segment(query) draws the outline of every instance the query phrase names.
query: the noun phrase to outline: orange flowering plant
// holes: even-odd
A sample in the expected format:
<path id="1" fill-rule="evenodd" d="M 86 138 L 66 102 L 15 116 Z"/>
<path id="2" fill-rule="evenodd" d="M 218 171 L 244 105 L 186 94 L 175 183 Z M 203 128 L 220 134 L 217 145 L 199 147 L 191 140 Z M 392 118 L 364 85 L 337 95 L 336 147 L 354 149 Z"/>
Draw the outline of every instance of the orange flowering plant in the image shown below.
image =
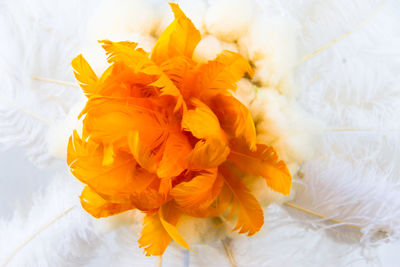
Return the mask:
<path id="1" fill-rule="evenodd" d="M 213 60 L 203 64 L 195 62 L 192 58 L 193 52 L 202 37 L 199 32 L 176 4 L 170 4 L 176 18 L 161 35 L 150 54 L 131 42 L 100 41 L 108 56 L 109 68 L 98 78 L 81 54 L 72 61 L 75 75 L 88 99 L 85 107 L 79 117 L 83 117 L 82 137 L 75 130 L 69 141 L 67 162 L 74 176 L 87 185 L 80 196 L 82 207 L 96 218 L 109 216 L 133 209 L 146 213 L 139 243 L 147 255 L 162 255 L 172 239 L 185 248 L 190 248 L 176 228 L 179 219 L 184 215 L 199 217 L 213 217 L 225 215 L 230 219 L 237 218 L 234 230 L 252 235 L 259 231 L 264 222 L 263 212 L 257 200 L 241 179 L 247 174 L 263 177 L 271 189 L 285 195 L 289 194 L 291 186 L 291 176 L 284 162 L 278 160 L 277 154 L 272 147 L 257 143 L 255 125 L 247 108 L 232 95 L 238 81 L 247 73 L 251 78 L 253 72 L 251 66 L 240 54 L 225 50 Z"/>

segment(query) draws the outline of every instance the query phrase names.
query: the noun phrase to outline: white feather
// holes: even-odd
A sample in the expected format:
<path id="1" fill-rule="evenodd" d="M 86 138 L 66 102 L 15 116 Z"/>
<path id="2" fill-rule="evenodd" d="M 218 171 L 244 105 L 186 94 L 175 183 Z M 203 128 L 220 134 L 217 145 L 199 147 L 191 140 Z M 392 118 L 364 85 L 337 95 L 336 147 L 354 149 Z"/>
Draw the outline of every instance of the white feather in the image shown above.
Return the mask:
<path id="1" fill-rule="evenodd" d="M 2 89 L 0 95 L 0 107 L 1 111 L 0 122 L 1 142 L 7 146 L 25 146 L 30 160 L 42 165 L 48 164 L 51 157 L 48 152 L 45 139 L 49 126 L 53 121 L 64 117 L 81 93 L 77 89 L 61 85 L 49 84 L 33 80 L 33 76 L 42 76 L 65 81 L 73 81 L 73 76 L 70 66 L 70 61 L 78 52 L 79 22 L 84 21 L 83 11 L 79 8 L 78 1 L 72 1 L 69 5 L 64 7 L 58 3 L 53 3 L 45 8 L 36 3 L 17 0 L 2 3 L 1 18 L 3 27 L 0 29 L 2 36 L 8 36 L 0 43 L 0 69 L 2 84 Z M 76 19 L 74 25 L 77 27 L 66 27 L 63 23 L 74 21 L 64 12 L 68 9 L 75 10 Z M 57 12 L 63 16 L 54 16 Z M 49 16 L 50 11 L 48 7 L 54 15 Z"/>
<path id="2" fill-rule="evenodd" d="M 93 257 L 93 249 L 99 242 L 97 236 L 94 232 L 92 226 L 92 219 L 80 206 L 78 197 L 71 197 L 72 195 L 78 196 L 82 186 L 69 175 L 58 175 L 53 181 L 43 194 L 36 195 L 32 201 L 32 207 L 27 214 L 16 211 L 13 217 L 10 221 L 0 221 L 0 231 L 1 235 L 0 244 L 0 262 L 3 266 L 7 261 L 7 266 L 74 266 L 83 264 Z M 55 221 L 53 220 L 62 214 L 71 207 L 75 207 L 73 209 Z M 40 229 L 47 225 L 47 227 L 37 234 Z M 22 246 L 28 241 L 25 246 Z"/>
<path id="3" fill-rule="evenodd" d="M 400 110 L 399 65 L 400 31 L 398 27 L 399 4 L 394 1 L 386 1 L 385 6 L 360 27 L 355 27 L 381 5 L 379 0 L 331 1 L 259 1 L 257 10 L 246 1 L 210 1 L 210 5 L 199 4 L 202 8 L 193 8 L 193 15 L 201 26 L 201 12 L 206 12 L 204 19 L 205 27 L 210 33 L 226 41 L 239 40 L 239 50 L 255 61 L 257 78 L 260 83 L 276 86 L 286 95 L 281 95 L 269 88 L 260 92 L 254 101 L 249 84 L 242 82 L 237 97 L 251 104 L 253 115 L 269 122 L 256 125 L 259 131 L 264 130 L 281 138 L 278 148 L 282 157 L 295 163 L 291 167 L 294 172 L 300 167 L 302 159 L 309 159 L 303 168 L 304 179 L 298 179 L 296 202 L 331 218 L 358 225 L 362 228 L 361 232 L 330 224 L 287 208 L 272 205 L 268 208 L 264 232 L 252 238 L 235 236 L 233 251 L 240 266 L 302 266 L 375 265 L 380 264 L 371 241 L 384 241 L 373 234 L 379 229 L 387 232 L 386 240 L 399 239 L 398 191 L 399 173 L 399 145 L 398 132 Z M 62 119 L 80 96 L 74 89 L 31 82 L 30 77 L 34 74 L 72 81 L 69 62 L 80 50 L 78 46 L 84 39 L 84 26 L 93 9 L 94 3 L 79 1 L 47 1 L 33 2 L 19 0 L 5 3 L 0 16 L 7 26 L 1 28 L 5 36 L 17 36 L 4 43 L 0 68 L 12 73 L 5 73 L 10 85 L 3 95 L 48 120 Z M 142 257 L 137 245 L 137 229 L 113 223 L 112 231 L 97 226 L 96 231 L 101 235 L 103 242 L 95 241 L 99 247 L 91 259 L 90 266 L 153 266 L 156 260 Z M 33 145 L 33 150 L 43 147 L 39 136 L 45 136 L 45 126 L 38 126 L 20 110 L 16 113 L 5 105 L 8 113 L 0 124 L 8 126 L 11 132 L 2 139 L 19 144 L 24 140 Z M 191 254 L 189 263 L 195 266 L 230 266 L 220 242 L 204 245 L 194 245 L 199 254 Z M 320 138 L 313 158 L 309 158 L 309 133 L 315 133 L 304 114 L 308 114 L 332 128 L 351 127 L 374 128 L 373 132 L 353 133 L 327 133 Z M 150 28 L 157 37 L 173 18 L 166 1 L 151 0 L 151 4 L 158 9 Z M 52 254 L 46 260 L 40 247 L 45 248 L 48 243 L 35 240 L 37 248 L 26 247 L 26 252 L 41 263 L 63 261 Z M 292 59 L 307 55 L 351 29 L 352 34 L 292 69 L 299 62 Z M 187 255 L 172 245 L 164 258 L 164 266 L 176 266 Z M 294 27 L 277 28 L 274 18 L 253 19 L 261 11 L 276 15 L 282 20 L 301 24 Z M 4 223 L 2 227 L 9 227 L 10 240 L 23 240 L 14 226 L 25 224 L 15 219 L 14 223 Z M 68 191 L 67 187 L 56 191 L 67 199 L 74 199 L 80 192 Z M 267 34 L 253 34 L 265 30 L 263 26 L 254 27 L 254 21 L 263 21 L 272 31 Z M 75 247 L 65 246 L 59 255 L 76 255 Z M 293 84 L 285 82 L 285 72 L 296 71 Z M 244 51 L 240 41 L 242 36 L 249 36 L 248 47 Z M 77 224 L 69 221 L 71 228 L 63 226 L 73 232 L 79 231 Z M 27 232 L 32 231 L 33 226 L 26 222 Z M 46 236 L 52 240 L 56 235 L 53 231 Z M 122 23 L 136 18 L 117 19 Z M 22 257 L 13 260 L 23 262 L 28 258 Z M 248 92 L 252 96 L 247 98 L 240 92 Z M 143 9 L 143 14 L 151 13 L 150 9 Z M 272 141 L 269 135 L 264 135 L 265 140 Z M 148 4 L 137 2 L 140 8 Z M 140 219 L 132 225 L 140 226 Z M 29 139 L 29 133 L 37 133 Z"/>
<path id="4" fill-rule="evenodd" d="M 354 1 L 345 8 L 343 1 L 324 1 L 313 6 L 308 14 L 310 19 L 303 21 L 305 34 L 302 44 L 306 55 L 320 45 L 336 38 L 346 31 L 354 30 L 351 34 L 331 47 L 309 59 L 297 68 L 297 80 L 304 91 L 300 96 L 300 102 L 310 114 L 326 123 L 328 133 L 324 134 L 318 141 L 315 157 L 307 162 L 303 170 L 305 177 L 296 196 L 297 202 L 328 217 L 360 226 L 363 234 L 360 240 L 365 244 L 378 240 L 372 238 L 377 231 L 385 231 L 387 239 L 398 239 L 400 232 L 399 223 L 400 215 L 397 211 L 400 204 L 399 195 L 400 170 L 398 166 L 400 146 L 398 129 L 400 110 L 400 79 L 398 73 L 400 65 L 399 58 L 400 32 L 393 18 L 394 13 L 400 11 L 398 4 L 389 1 L 379 10 L 380 1 Z M 359 132 L 328 132 L 334 128 L 362 128 Z M 359 29 L 354 27 L 367 18 L 369 18 Z M 338 23 L 332 24 L 333 19 Z"/>

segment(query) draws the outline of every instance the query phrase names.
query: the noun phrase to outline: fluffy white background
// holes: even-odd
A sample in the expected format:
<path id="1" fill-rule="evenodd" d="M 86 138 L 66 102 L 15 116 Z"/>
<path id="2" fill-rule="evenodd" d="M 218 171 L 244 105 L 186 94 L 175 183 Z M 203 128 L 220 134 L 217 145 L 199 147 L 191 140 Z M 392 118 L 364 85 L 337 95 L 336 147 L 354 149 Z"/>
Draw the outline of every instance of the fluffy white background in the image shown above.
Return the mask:
<path id="1" fill-rule="evenodd" d="M 309 158 L 300 169 L 305 178 L 296 180 L 297 193 L 295 202 L 324 214 L 363 227 L 361 231 L 335 226 L 288 208 L 271 205 L 266 212 L 266 223 L 262 232 L 253 238 L 239 237 L 232 247 L 239 266 L 397 266 L 400 261 L 398 240 L 400 233 L 399 152 L 400 90 L 400 8 L 396 1 L 386 1 L 382 7 L 379 0 L 285 1 L 257 1 L 262 8 L 255 8 L 246 1 L 186 1 L 180 5 L 205 35 L 210 31 L 223 41 L 209 36 L 199 49 L 214 51 L 208 55 L 197 52 L 199 60 L 210 57 L 223 48 L 235 49 L 229 42 L 237 40 L 236 49 L 252 60 L 260 71 L 256 79 L 264 87 L 275 87 L 285 98 L 267 90 L 261 91 L 259 97 L 270 99 L 271 107 L 256 107 L 252 110 L 257 114 L 265 108 L 291 124 L 275 125 L 281 131 L 295 129 L 296 136 L 309 130 L 297 111 L 290 116 L 278 107 L 300 105 L 308 114 L 326 125 L 326 131 L 316 141 L 316 150 L 313 156 L 307 154 L 308 148 L 296 147 L 293 142 L 281 143 L 282 151 L 289 151 L 288 158 Z M 38 82 L 30 78 L 35 75 L 73 82 L 73 76 L 68 62 L 83 49 L 100 72 L 102 65 L 90 41 L 99 37 L 117 39 L 131 31 L 130 40 L 141 42 L 144 48 L 150 47 L 155 40 L 145 36 L 149 33 L 159 34 L 172 18 L 164 1 L 121 1 L 122 9 L 116 8 L 115 2 L 108 7 L 108 15 L 103 24 L 90 28 L 104 30 L 85 33 L 89 16 L 99 16 L 97 1 L 45 1 L 5 0 L 0 3 L 1 32 L 3 39 L 0 48 L 0 78 L 2 82 L 0 94 L 0 141 L 8 147 L 23 146 L 1 153 L 0 198 L 0 263 L 4 262 L 10 253 L 39 228 L 68 207 L 77 203 L 80 186 L 68 173 L 63 161 L 50 156 L 63 149 L 52 145 L 49 153 L 46 136 L 57 129 L 48 126 L 61 123 L 82 99 L 76 88 Z M 8 266 L 155 266 L 155 260 L 143 257 L 137 246 L 136 226 L 118 225 L 114 231 L 101 226 L 104 220 L 97 221 L 86 215 L 78 206 L 17 253 Z M 219 241 L 208 245 L 198 245 L 193 248 L 200 253 L 189 256 L 190 266 L 230 266 Z M 189 257 L 177 247 L 171 245 L 164 258 L 164 266 L 183 266 Z M 304 62 L 299 63 L 301 58 L 352 29 L 356 29 L 349 36 Z M 331 128 L 364 128 L 362 132 L 333 132 Z M 389 233 L 385 240 L 373 234 L 377 229 Z M 262 21 L 266 27 L 251 27 L 256 21 Z M 360 27 L 355 27 L 372 13 L 372 17 Z M 22 109 L 32 111 L 35 115 L 25 113 Z M 114 17 L 118 25 L 110 25 Z M 104 36 L 111 28 L 112 35 Z M 288 77 L 292 69 L 295 76 Z M 47 166 L 41 170 L 35 166 Z"/>

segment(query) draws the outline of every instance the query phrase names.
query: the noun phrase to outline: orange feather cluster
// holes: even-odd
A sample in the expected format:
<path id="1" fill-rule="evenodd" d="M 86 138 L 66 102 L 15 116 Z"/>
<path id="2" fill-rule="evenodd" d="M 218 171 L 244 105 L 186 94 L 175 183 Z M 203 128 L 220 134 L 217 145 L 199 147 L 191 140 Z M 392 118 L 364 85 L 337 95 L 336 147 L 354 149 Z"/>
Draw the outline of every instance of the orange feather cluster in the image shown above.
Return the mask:
<path id="1" fill-rule="evenodd" d="M 236 88 L 236 82 L 246 74 L 252 76 L 253 72 L 248 62 L 238 53 L 224 51 L 213 60 L 201 65 L 192 60 L 193 52 L 202 37 L 199 32 L 176 4 L 171 4 L 175 19 L 159 38 L 151 54 L 137 47 L 137 43 L 101 41 L 111 65 L 99 79 L 84 58 L 80 54 L 72 62 L 76 77 L 89 100 L 79 117 L 84 116 L 82 137 L 75 131 L 69 140 L 67 161 L 74 176 L 87 185 L 81 195 L 81 204 L 86 211 L 97 218 L 109 216 L 131 209 L 137 209 L 146 213 L 144 224 L 139 243 L 147 255 L 162 255 L 172 239 L 184 247 L 190 248 L 177 230 L 176 225 L 183 214 L 196 217 L 214 217 L 230 210 L 229 218 L 238 218 L 234 230 L 252 235 L 259 231 L 264 221 L 263 212 L 257 200 L 242 181 L 243 175 L 250 174 L 263 177 L 270 188 L 285 195 L 289 194 L 291 186 L 291 177 L 284 162 L 278 160 L 278 156 L 272 147 L 256 143 L 256 133 L 254 123 L 248 109 L 231 94 Z"/>

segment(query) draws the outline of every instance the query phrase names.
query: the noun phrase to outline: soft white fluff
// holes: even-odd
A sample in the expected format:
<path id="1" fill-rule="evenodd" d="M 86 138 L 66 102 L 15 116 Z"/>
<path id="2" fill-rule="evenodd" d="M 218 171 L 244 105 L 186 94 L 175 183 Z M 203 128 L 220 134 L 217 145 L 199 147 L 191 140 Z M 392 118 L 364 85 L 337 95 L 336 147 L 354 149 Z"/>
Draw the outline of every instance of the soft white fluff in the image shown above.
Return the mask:
<path id="1" fill-rule="evenodd" d="M 54 157 L 66 160 L 67 156 L 67 150 L 69 139 L 73 131 L 76 130 L 80 133 L 82 132 L 82 122 L 77 119 L 79 114 L 80 114 L 86 103 L 86 98 L 73 106 L 70 110 L 67 116 L 62 120 L 55 121 L 51 126 L 49 130 L 48 137 L 46 138 L 49 152 Z"/>
<path id="2" fill-rule="evenodd" d="M 244 33 L 248 31 L 252 20 L 253 20 L 256 8 L 254 1 L 236 0 L 218 0 L 216 1 L 210 1 L 210 6 L 205 18 L 206 27 L 208 32 L 220 39 L 224 41 L 235 41 L 239 39 Z"/>
<path id="3" fill-rule="evenodd" d="M 193 55 L 193 59 L 197 62 L 201 63 L 205 63 L 210 60 L 214 59 L 217 55 L 223 51 L 223 48 L 221 42 L 216 37 L 209 35 L 204 37 L 203 37 L 196 48 Z"/>
<path id="4" fill-rule="evenodd" d="M 88 40 L 98 40 L 104 38 L 108 38 L 109 35 L 117 34 L 135 33 L 145 35 L 152 34 L 157 26 L 156 15 L 152 6 L 148 1 L 132 0 L 118 0 L 114 1 L 102 1 L 94 13 L 89 23 Z"/>
<path id="5" fill-rule="evenodd" d="M 16 210 L 13 217 L 10 221 L 0 221 L 0 231 L 1 235 L 0 244 L 0 262 L 2 266 L 12 253 L 29 239 L 35 236 L 26 246 L 21 247 L 9 261 L 7 266 L 75 266 L 84 264 L 90 260 L 93 256 L 94 248 L 99 241 L 91 226 L 93 219 L 80 207 L 78 195 L 82 186 L 69 175 L 58 175 L 49 186 L 44 193 L 36 195 L 32 201 L 32 207 L 27 215 Z M 71 207 L 74 207 L 71 211 L 57 220 L 40 233 L 36 235 L 34 234 L 44 226 L 50 223 L 53 219 L 62 214 Z"/>
<path id="6" fill-rule="evenodd" d="M 293 67 L 298 61 L 296 45 L 296 32 L 298 25 L 294 20 L 284 16 L 278 16 L 277 14 L 263 13 L 256 16 L 248 32 L 244 33 L 239 40 L 239 50 L 242 54 L 247 56 L 255 64 L 255 75 L 254 80 L 264 86 L 276 88 L 281 92 L 290 95 L 299 88 L 292 84 L 292 71 Z"/>
<path id="7" fill-rule="evenodd" d="M 400 34 L 394 14 L 399 11 L 399 5 L 389 1 L 379 10 L 380 1 L 354 1 L 344 6 L 341 1 L 323 1 L 310 8 L 310 21 L 304 23 L 304 38 L 301 43 L 303 55 L 307 55 L 323 43 L 327 42 L 352 29 L 370 14 L 377 11 L 360 29 L 356 29 L 347 37 L 333 46 L 311 58 L 297 67 L 297 80 L 300 86 L 307 89 L 300 96 L 300 103 L 314 116 L 324 121 L 328 127 L 328 131 L 320 140 L 314 158 L 307 163 L 304 169 L 304 188 L 296 194 L 299 203 L 322 214 L 362 227 L 363 236 L 361 240 L 365 244 L 377 240 L 372 239 L 373 233 L 379 230 L 386 231 L 388 239 L 397 239 L 400 232 L 398 226 L 399 215 L 397 211 L 400 204 L 398 185 L 400 176 L 399 163 L 399 147 L 398 130 L 400 110 L 400 81 L 398 73 L 400 69 L 399 52 Z M 338 128 L 359 128 L 368 130 L 355 132 L 328 132 Z M 337 23 L 331 24 L 334 19 Z"/>
<path id="8" fill-rule="evenodd" d="M 286 162 L 291 173 L 295 175 L 304 161 L 310 159 L 314 151 L 313 138 L 316 134 L 320 132 L 320 126 L 318 122 L 310 118 L 293 99 L 289 99 L 283 95 L 280 95 L 277 91 L 270 88 L 262 88 L 257 91 L 257 96 L 250 106 L 250 110 L 254 119 L 256 124 L 257 136 L 258 142 L 273 145 L 282 159 Z"/>
<path id="9" fill-rule="evenodd" d="M 189 17 L 195 26 L 200 32 L 203 35 L 206 31 L 205 21 L 205 17 L 208 7 L 208 5 L 206 0 L 178 0 L 180 1 L 176 1 L 187 17 Z"/>
<path id="10" fill-rule="evenodd" d="M 60 80 L 73 81 L 73 75 L 70 67 L 70 63 L 74 55 L 78 53 L 79 41 L 82 35 L 82 28 L 79 23 L 87 23 L 85 18 L 90 12 L 84 10 L 78 1 L 70 1 L 68 5 L 62 5 L 57 2 L 43 4 L 39 1 L 34 3 L 21 0 L 2 2 L 0 13 L 1 24 L 6 26 L 0 28 L 1 36 L 8 36 L 1 43 L 0 72 L 2 84 L 0 95 L 0 121 L 1 143 L 7 146 L 14 145 L 26 147 L 29 158 L 33 161 L 43 166 L 51 160 L 45 141 L 48 129 L 52 122 L 65 116 L 80 94 L 79 90 L 66 86 L 32 80 L 33 75 L 48 77 Z M 56 18 L 53 13 L 59 14 Z M 73 13 L 73 17 L 67 15 Z"/>
<path id="11" fill-rule="evenodd" d="M 239 52 L 252 60 L 256 68 L 255 79 L 263 89 L 259 89 L 256 98 L 252 84 L 245 80 L 240 82 L 237 97 L 250 106 L 262 141 L 275 143 L 281 157 L 289 161 L 292 174 L 300 168 L 305 177 L 296 179 L 296 195 L 293 201 L 326 216 L 362 227 L 362 231 L 339 227 L 288 208 L 271 205 L 265 215 L 266 222 L 262 233 L 251 238 L 234 236 L 233 251 L 240 266 L 331 266 L 380 264 L 375 251 L 367 245 L 385 240 L 375 234 L 378 229 L 387 232 L 386 240 L 399 240 L 399 145 L 398 132 L 400 109 L 400 59 L 400 31 L 398 27 L 399 4 L 390 0 L 365 24 L 344 39 L 304 62 L 300 63 L 300 59 L 354 27 L 380 5 L 381 0 L 275 1 L 258 1 L 258 7 L 249 1 L 222 1 L 189 1 L 180 5 L 205 33 L 219 38 L 223 48 L 237 46 L 231 41 L 238 41 Z M 86 20 L 98 4 L 90 1 L 29 1 L 17 0 L 0 3 L 0 18 L 5 26 L 0 28 L 2 35 L 7 37 L 1 44 L 0 72 L 3 88 L 0 94 L 15 105 L 1 104 L 0 122 L 2 143 L 20 145 L 26 144 L 33 160 L 43 162 L 42 157 L 49 158 L 44 139 L 48 126 L 15 106 L 21 106 L 52 122 L 63 119 L 81 95 L 78 89 L 32 81 L 32 74 L 73 81 L 69 62 L 81 49 L 84 40 L 89 61 L 99 73 L 105 66 L 105 56 L 93 39 L 91 45 L 85 36 Z M 142 250 L 136 247 L 141 222 L 125 214 L 115 219 L 96 221 L 95 230 L 101 235 L 104 242 L 96 241 L 97 249 L 88 266 L 155 266 L 155 259 L 142 257 Z M 114 4 L 91 26 L 108 35 L 106 28 L 111 25 L 120 31 L 119 39 L 132 38 L 145 45 L 146 34 L 159 35 L 172 20 L 172 14 L 165 0 L 126 1 L 127 11 L 133 2 L 138 6 L 129 13 Z M 72 237 L 88 222 L 78 210 L 59 223 L 64 231 L 62 238 L 52 229 L 23 250 L 14 260 L 25 264 L 32 258 L 43 266 L 68 266 L 65 256 L 78 261 L 77 250 L 87 248 L 78 237 L 77 247 L 52 242 L 65 239 L 65 244 L 72 244 Z M 77 201 L 78 192 L 71 183 L 50 190 L 46 203 L 34 208 L 28 220 L 15 218 L 12 222 L 3 222 L 0 227 L 2 239 L 8 241 L 4 251 L 8 252 L 32 231 L 36 225 L 54 215 L 52 204 L 58 205 L 59 201 Z M 190 266 L 230 266 L 221 244 L 217 242 L 204 245 L 193 245 L 198 254 L 190 253 Z M 314 134 L 316 124 L 310 122 L 305 113 L 327 125 L 327 131 L 319 139 L 311 159 L 310 134 Z M 170 245 L 164 257 L 164 266 L 175 266 L 188 256 L 180 248 Z M 344 127 L 373 128 L 374 131 L 329 133 L 329 129 Z M 255 193 L 263 204 L 278 200 L 271 195 Z M 137 24 L 137 33 L 126 26 L 133 21 Z M 262 190 L 262 184 L 253 183 L 252 188 Z M 308 158 L 303 168 L 299 163 Z M 292 84 L 290 72 L 295 71 Z M 154 20 L 147 24 L 147 19 L 152 16 Z M 134 229 L 125 223 L 132 223 Z"/>

